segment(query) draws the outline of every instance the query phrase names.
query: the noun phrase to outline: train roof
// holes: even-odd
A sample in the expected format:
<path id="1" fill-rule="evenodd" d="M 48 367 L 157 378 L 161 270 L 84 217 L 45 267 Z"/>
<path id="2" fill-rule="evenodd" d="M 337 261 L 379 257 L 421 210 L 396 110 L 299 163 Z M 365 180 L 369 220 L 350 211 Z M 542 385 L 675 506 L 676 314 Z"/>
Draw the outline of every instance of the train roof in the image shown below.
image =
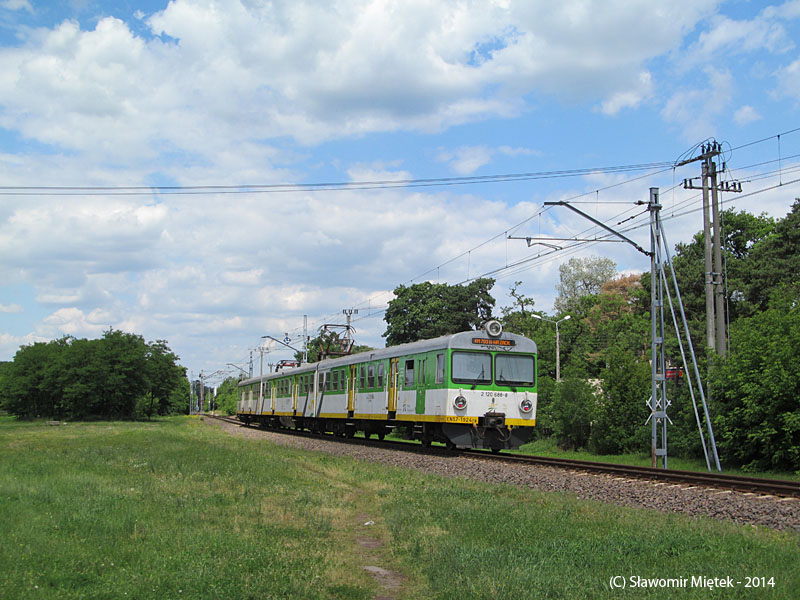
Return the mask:
<path id="1" fill-rule="evenodd" d="M 499 350 L 529 353 L 537 353 L 536 343 L 521 335 L 504 332 L 499 336 L 489 336 L 485 330 L 477 331 L 469 331 L 378 349 L 301 365 L 297 367 L 258 376 L 242 381 L 240 385 L 258 381 L 262 379 L 271 379 L 288 375 L 302 374 L 319 371 L 326 371 L 330 369 L 351 364 L 421 353 L 442 349 Z"/>

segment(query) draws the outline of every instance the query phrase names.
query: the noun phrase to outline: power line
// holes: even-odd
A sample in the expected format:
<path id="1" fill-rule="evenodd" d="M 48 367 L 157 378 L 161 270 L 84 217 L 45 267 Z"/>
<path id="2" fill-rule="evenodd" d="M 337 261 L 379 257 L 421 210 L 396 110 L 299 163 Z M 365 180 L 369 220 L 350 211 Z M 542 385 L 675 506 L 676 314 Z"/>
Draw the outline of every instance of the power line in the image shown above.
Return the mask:
<path id="1" fill-rule="evenodd" d="M 421 180 L 403 180 L 384 182 L 358 182 L 370 185 L 382 183 L 392 184 L 392 187 L 425 185 L 437 183 L 441 185 L 454 185 L 472 182 L 501 181 L 576 176 L 594 173 L 605 173 L 641 170 L 648 168 L 658 168 L 659 170 L 602 188 L 574 196 L 566 201 L 575 202 L 579 198 L 655 176 L 667 170 L 675 170 L 675 166 L 679 161 L 612 167 L 601 169 L 581 169 L 558 171 L 458 178 L 444 178 Z M 460 285 L 481 277 L 495 274 L 504 279 L 543 264 L 543 260 L 551 261 L 560 256 L 577 252 L 581 247 L 594 244 L 596 242 L 578 242 L 561 249 L 542 253 L 461 281 Z M 460 259 L 503 236 L 507 237 L 525 224 L 546 212 L 550 207 L 542 207 L 534 214 L 506 230 L 491 237 L 477 245 L 407 281 L 411 283 Z M 692 196 L 671 207 L 672 214 L 663 219 L 668 220 L 696 212 L 697 208 L 678 213 L 674 212 L 697 200 L 698 196 Z M 800 131 L 799 127 L 774 135 L 729 149 L 729 152 L 791 134 Z M 794 180 L 739 196 L 739 198 L 751 196 L 794 183 L 800 180 Z M 800 154 L 738 168 L 737 171 L 800 157 Z M 362 315 L 357 320 L 369 318 L 385 312 L 386 308 L 376 309 L 376 312 Z M 632 231 L 648 225 L 647 223 L 633 225 L 622 231 Z M 377 297 L 390 294 L 386 292 L 360 302 L 359 307 L 365 302 L 370 302 Z M 769 174 L 752 176 L 747 180 L 752 181 L 769 176 Z M 702 145 L 699 144 L 682 155 L 687 156 Z M 781 169 L 774 172 L 787 173 L 796 169 Z M 625 221 L 640 218 L 641 214 L 630 217 Z M 608 221 L 619 217 L 630 211 L 624 211 Z M 622 203 L 624 202 L 602 202 L 603 205 Z M 734 200 L 733 199 L 722 201 L 723 205 Z M 673 185 L 672 190 L 676 189 L 679 185 Z"/>
<path id="2" fill-rule="evenodd" d="M 165 186 L 0 186 L 0 195 L 68 196 L 119 195 L 185 195 L 292 193 L 314 191 L 342 191 L 412 187 L 450 186 L 576 177 L 591 174 L 623 173 L 669 167 L 671 162 L 652 163 L 534 172 L 497 174 L 491 175 L 412 179 L 394 179 L 339 182 L 258 184 Z"/>

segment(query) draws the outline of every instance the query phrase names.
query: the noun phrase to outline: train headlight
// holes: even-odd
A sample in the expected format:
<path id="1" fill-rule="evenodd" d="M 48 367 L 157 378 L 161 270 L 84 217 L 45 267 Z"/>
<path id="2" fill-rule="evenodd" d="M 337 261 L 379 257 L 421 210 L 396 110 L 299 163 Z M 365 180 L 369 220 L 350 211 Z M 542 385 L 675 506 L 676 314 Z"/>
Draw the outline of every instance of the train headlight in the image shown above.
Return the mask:
<path id="1" fill-rule="evenodd" d="M 464 410 L 467 405 L 467 399 L 463 395 L 459 395 L 453 400 L 453 404 L 456 410 Z"/>
<path id="2" fill-rule="evenodd" d="M 503 334 L 503 329 L 502 325 L 499 321 L 495 320 L 490 320 L 485 323 L 485 329 L 487 333 L 490 337 L 499 337 Z"/>
<path id="3" fill-rule="evenodd" d="M 530 413 L 533 408 L 533 403 L 529 398 L 525 398 L 519 402 L 519 407 L 522 413 Z"/>

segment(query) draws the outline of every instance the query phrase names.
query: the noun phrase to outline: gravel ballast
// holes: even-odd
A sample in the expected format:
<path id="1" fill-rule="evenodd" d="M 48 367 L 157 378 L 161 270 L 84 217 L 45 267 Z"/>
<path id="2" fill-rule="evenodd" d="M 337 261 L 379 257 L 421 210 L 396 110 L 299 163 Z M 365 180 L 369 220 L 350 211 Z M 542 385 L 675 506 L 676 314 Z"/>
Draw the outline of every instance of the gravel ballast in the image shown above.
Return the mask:
<path id="1" fill-rule="evenodd" d="M 793 498 L 781 498 L 678 484 L 629 479 L 614 475 L 588 473 L 535 465 L 518 465 L 451 454 L 428 454 L 346 443 L 330 439 L 301 437 L 207 418 L 205 422 L 219 427 L 232 434 L 268 441 L 276 444 L 406 468 L 443 475 L 570 494 L 582 499 L 590 499 L 627 506 L 731 520 L 737 523 L 800 532 L 800 500 Z"/>

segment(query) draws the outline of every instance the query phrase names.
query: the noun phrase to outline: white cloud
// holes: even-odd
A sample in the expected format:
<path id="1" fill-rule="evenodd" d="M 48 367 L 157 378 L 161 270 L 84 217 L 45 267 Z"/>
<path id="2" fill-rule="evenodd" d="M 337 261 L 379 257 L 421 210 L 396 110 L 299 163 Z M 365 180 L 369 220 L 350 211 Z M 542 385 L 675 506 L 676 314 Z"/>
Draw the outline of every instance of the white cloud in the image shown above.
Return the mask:
<path id="1" fill-rule="evenodd" d="M 159 153 L 179 153 L 191 162 L 218 155 L 233 146 L 287 135 L 307 144 L 336 137 L 402 129 L 430 131 L 491 116 L 510 116 L 523 108 L 523 95 L 534 92 L 580 99 L 603 99 L 603 110 L 610 113 L 638 104 L 647 91 L 642 63 L 679 46 L 683 35 L 716 6 L 712 0 L 671 3 L 670 11 L 646 1 L 634 6 L 623 0 L 588 3 L 571 1 L 554 7 L 551 2 L 489 3 L 475 1 L 458 5 L 417 1 L 390 5 L 371 0 L 327 6 L 308 2 L 278 2 L 260 6 L 233 1 L 223 9 L 207 0 L 176 0 L 146 20 L 154 34 L 166 37 L 146 40 L 133 33 L 126 23 L 111 17 L 102 18 L 93 31 L 82 31 L 76 22 L 66 21 L 52 30 L 33 30 L 22 47 L 0 50 L 0 124 L 29 138 L 115 160 L 155 158 Z"/>
<path id="2" fill-rule="evenodd" d="M 24 308 L 18 304 L 12 304 L 8 305 L 4 304 L 0 304 L 0 313 L 20 313 L 24 312 Z"/>
<path id="3" fill-rule="evenodd" d="M 729 71 L 708 66 L 703 71 L 706 78 L 705 86 L 698 89 L 680 89 L 669 98 L 661 112 L 662 116 L 666 121 L 677 125 L 681 127 L 687 140 L 697 140 L 710 136 L 714 129 L 714 118 L 726 111 L 732 100 L 734 79 Z"/>
<path id="4" fill-rule="evenodd" d="M 785 67 L 781 68 L 776 74 L 776 78 L 778 82 L 777 91 L 780 96 L 790 97 L 800 101 L 800 59 L 797 59 Z"/>
<path id="5" fill-rule="evenodd" d="M 787 33 L 783 24 L 774 19 L 778 15 L 772 11 L 764 11 L 752 20 L 735 20 L 722 16 L 717 16 L 713 21 L 713 28 L 700 34 L 697 43 L 688 49 L 687 56 L 689 63 L 694 65 L 710 61 L 721 53 L 735 53 L 750 52 L 761 49 L 776 53 L 785 52 L 794 47 L 794 43 L 792 39 Z"/>
<path id="6" fill-rule="evenodd" d="M 42 320 L 37 328 L 37 333 L 51 339 L 65 335 L 71 335 L 77 337 L 88 337 L 93 338 L 101 336 L 103 331 L 109 328 L 115 318 L 107 312 L 101 309 L 96 309 L 86 313 L 76 307 L 69 307 L 59 309 Z"/>
<path id="7" fill-rule="evenodd" d="M 514 148 L 507 146 L 501 146 L 494 149 L 480 144 L 480 146 L 463 146 L 452 151 L 441 149 L 436 157 L 439 162 L 447 163 L 452 170 L 461 175 L 470 175 L 482 167 L 492 162 L 495 156 L 500 155 L 509 157 L 526 156 L 540 156 L 541 152 L 526 148 Z"/>
<path id="8" fill-rule="evenodd" d="M 14 11 L 21 10 L 25 10 L 30 13 L 34 13 L 32 6 L 28 0 L 3 0 L 0 4 L 0 6 L 6 9 Z"/>
<path id="9" fill-rule="evenodd" d="M 481 167 L 491 162 L 493 151 L 485 146 L 474 146 L 470 147 L 461 147 L 452 152 L 441 151 L 437 160 L 448 163 L 451 169 L 462 175 L 471 174 Z"/>
<path id="10" fill-rule="evenodd" d="M 742 125 L 746 125 L 762 118 L 756 109 L 749 105 L 744 105 L 737 110 L 734 114 L 734 119 L 737 124 Z"/>
<path id="11" fill-rule="evenodd" d="M 614 115 L 624 108 L 634 108 L 638 107 L 640 103 L 652 95 L 652 78 L 650 72 L 644 71 L 639 74 L 637 83 L 630 89 L 617 92 L 601 104 L 601 112 L 608 115 Z"/>

